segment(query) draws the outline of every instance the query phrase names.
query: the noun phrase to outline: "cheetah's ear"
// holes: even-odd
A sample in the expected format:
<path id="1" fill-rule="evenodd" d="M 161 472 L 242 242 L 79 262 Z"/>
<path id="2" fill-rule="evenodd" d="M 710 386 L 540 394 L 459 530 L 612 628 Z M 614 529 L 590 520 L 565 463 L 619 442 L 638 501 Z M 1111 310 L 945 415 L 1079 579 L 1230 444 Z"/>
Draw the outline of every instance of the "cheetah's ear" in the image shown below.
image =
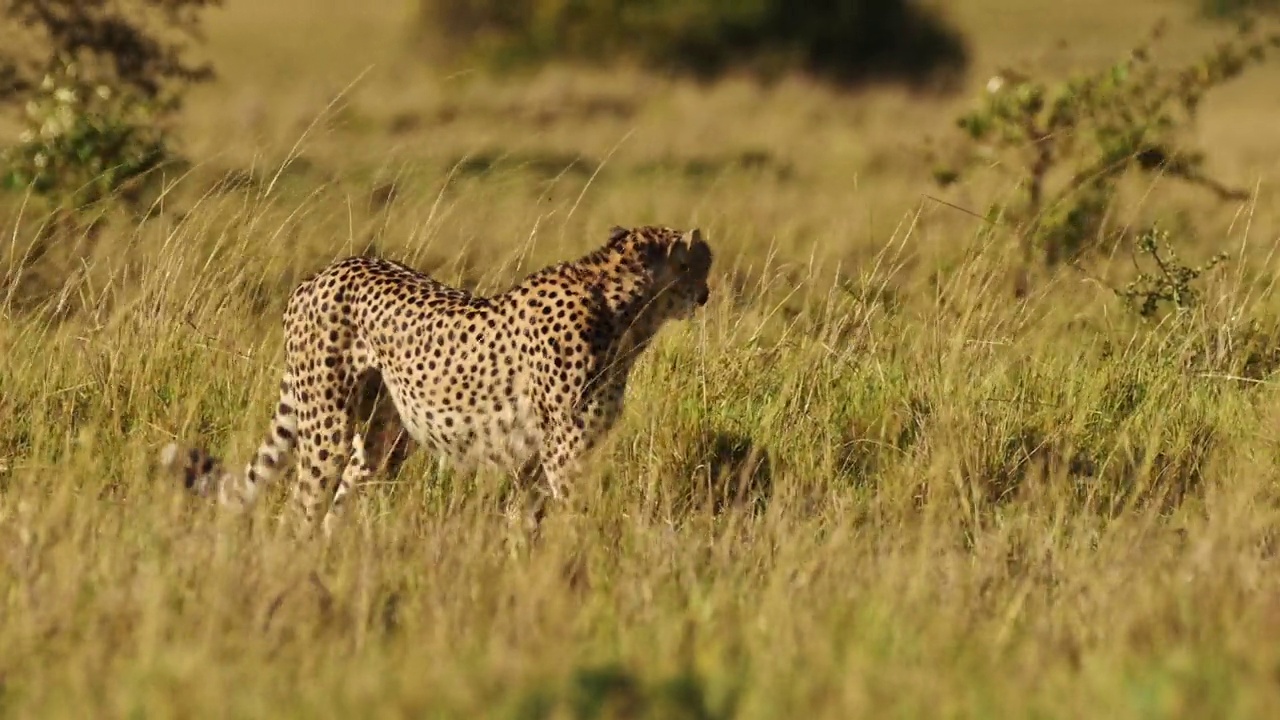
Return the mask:
<path id="1" fill-rule="evenodd" d="M 609 236 L 609 243 L 615 243 L 619 242 L 631 232 L 627 228 L 617 225 L 610 227 Z"/>
<path id="2" fill-rule="evenodd" d="M 704 240 L 700 229 L 694 228 L 682 234 L 681 238 L 681 242 L 688 247 L 692 247 L 702 242 Z"/>

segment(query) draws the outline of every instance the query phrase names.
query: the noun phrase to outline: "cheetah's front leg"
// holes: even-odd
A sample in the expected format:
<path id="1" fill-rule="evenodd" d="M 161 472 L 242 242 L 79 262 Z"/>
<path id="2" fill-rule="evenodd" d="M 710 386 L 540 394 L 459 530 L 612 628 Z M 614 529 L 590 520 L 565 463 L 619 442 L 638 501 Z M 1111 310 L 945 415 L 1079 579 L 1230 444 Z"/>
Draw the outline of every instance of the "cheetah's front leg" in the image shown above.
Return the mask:
<path id="1" fill-rule="evenodd" d="M 558 503 L 567 499 L 568 484 L 581 474 L 582 458 L 591 447 L 586 433 L 572 422 L 551 422 L 544 434 L 543 448 L 540 454 L 541 462 L 541 474 L 552 500 Z"/>
<path id="2" fill-rule="evenodd" d="M 581 475 L 583 460 L 605 434 L 613 427 L 622 411 L 623 384 L 616 377 L 600 383 L 592 392 L 587 392 L 586 397 L 556 412 L 550 408 L 543 409 L 543 439 L 541 451 L 541 470 L 551 496 L 557 502 L 564 501 L 568 484 Z"/>

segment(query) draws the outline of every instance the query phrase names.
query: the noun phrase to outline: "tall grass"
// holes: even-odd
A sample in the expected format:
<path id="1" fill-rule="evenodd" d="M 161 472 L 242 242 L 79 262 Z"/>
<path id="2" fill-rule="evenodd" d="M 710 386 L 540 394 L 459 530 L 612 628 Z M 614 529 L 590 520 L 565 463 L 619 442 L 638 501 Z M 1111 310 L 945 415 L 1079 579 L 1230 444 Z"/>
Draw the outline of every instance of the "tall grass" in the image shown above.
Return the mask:
<path id="1" fill-rule="evenodd" d="M 626 417 L 566 506 L 552 513 L 535 542 L 503 517 L 499 477 L 457 475 L 425 454 L 362 490 L 351 522 L 331 545 L 297 544 L 274 523 L 284 487 L 249 518 L 221 518 L 154 470 L 155 449 L 176 435 L 243 455 L 262 432 L 279 366 L 278 312 L 295 279 L 341 252 L 327 207 L 341 196 L 326 188 L 288 201 L 242 191 L 203 196 L 184 217 L 140 226 L 49 298 L 73 297 L 77 310 L 61 322 L 40 307 L 9 311 L 0 388 L 0 530 L 6 570 L 0 577 L 0 702 L 12 716 L 403 715 L 454 717 L 694 717 L 861 716 L 1253 716 L 1277 700 L 1274 535 L 1277 466 L 1268 430 L 1277 408 L 1267 385 L 1237 380 L 1198 351 L 1222 332 L 1212 312 L 1246 293 L 1224 279 L 1207 310 L 1151 328 L 1116 319 L 1117 302 L 1070 280 L 1011 304 L 1002 277 L 1007 247 L 982 230 L 934 283 L 906 260 L 916 232 L 908 221 L 854 269 L 805 262 L 793 251 L 752 245 L 752 230 L 727 220 L 712 225 L 719 261 L 713 301 L 697 321 L 666 331 L 638 368 Z M 597 243 L 599 203 L 622 202 L 603 187 L 583 220 L 532 228 L 505 240 L 474 240 L 495 262 L 439 271 L 474 288 L 496 288 L 544 261 Z M 382 237 L 380 251 L 425 265 L 452 212 L 465 213 L 466 193 L 442 205 L 426 193 L 397 211 L 419 219 L 416 232 Z M 1248 313 L 1274 312 L 1272 297 L 1252 295 Z M 526 268 L 501 260 L 526 253 Z M 500 173 L 487 183 L 527 181 Z"/>
<path id="2" fill-rule="evenodd" d="M 0 338 L 0 714 L 16 717 L 394 716 L 433 717 L 1263 717 L 1280 702 L 1280 582 L 1276 559 L 1280 467 L 1272 430 L 1280 415 L 1273 383 L 1275 245 L 1267 178 L 1241 215 L 1198 214 L 1199 242 L 1178 249 L 1192 262 L 1228 249 L 1231 263 L 1207 278 L 1199 308 L 1141 323 L 1095 277 L 1119 284 L 1133 272 L 1125 249 L 1045 279 L 1016 299 L 1010 234 L 920 195 L 928 170 L 901 147 L 902 129 L 940 111 L 897 95 L 837 98 L 796 82 L 761 91 L 733 81 L 700 91 L 686 84 L 550 73 L 523 85 L 385 86 L 333 106 L 282 90 L 265 125 L 235 105 L 191 117 L 191 154 L 206 159 L 165 196 L 165 214 L 143 223 L 117 218 L 97 234 L 64 238 L 33 260 L 43 218 L 32 204 L 4 204 Z M 636 369 L 624 420 L 535 539 L 506 517 L 501 475 L 464 476 L 420 452 L 397 474 L 359 488 L 343 531 L 330 543 L 300 543 L 275 523 L 288 494 L 286 477 L 248 517 L 226 517 L 187 496 L 155 467 L 158 449 L 175 437 L 201 443 L 237 462 L 253 449 L 269 417 L 281 359 L 280 312 L 295 282 L 342 254 L 377 251 L 483 293 L 600 243 L 612 223 L 701 226 L 716 250 L 711 302 L 695 320 L 666 329 Z M 1127 195 L 1120 212 L 1136 217 L 1170 195 L 1146 185 Z M 944 199 L 979 211 L 980 185 Z"/>

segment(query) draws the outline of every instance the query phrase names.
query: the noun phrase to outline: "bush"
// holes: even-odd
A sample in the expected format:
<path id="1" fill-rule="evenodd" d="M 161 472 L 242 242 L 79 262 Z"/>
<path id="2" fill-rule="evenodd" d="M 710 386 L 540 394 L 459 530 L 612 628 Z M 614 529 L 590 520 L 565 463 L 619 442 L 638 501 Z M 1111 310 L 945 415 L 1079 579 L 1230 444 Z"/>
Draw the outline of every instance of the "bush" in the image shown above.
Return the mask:
<path id="1" fill-rule="evenodd" d="M 738 68 L 766 76 L 799 69 L 843 84 L 876 78 L 902 79 L 914 84 L 955 82 L 966 64 L 967 51 L 959 35 L 934 13 L 912 0 L 810 0 L 802 4 L 781 0 L 421 0 L 424 31 L 440 59 L 484 62 L 499 69 L 557 59 L 576 61 L 632 60 L 654 69 L 708 77 Z"/>
<path id="2" fill-rule="evenodd" d="M 1150 319 L 1158 314 L 1162 303 L 1180 310 L 1196 307 L 1201 301 L 1202 292 L 1193 283 L 1215 267 L 1226 261 L 1227 253 L 1219 253 L 1202 266 L 1188 266 L 1181 261 L 1169 241 L 1169 231 L 1153 226 L 1139 236 L 1136 248 L 1139 254 L 1148 257 L 1154 267 L 1150 270 L 1141 270 L 1138 276 L 1125 287 L 1116 291 L 1139 316 Z"/>
<path id="3" fill-rule="evenodd" d="M 148 99 L 175 104 L 181 87 L 190 82 L 210 79 L 213 70 L 206 64 L 189 64 L 183 60 L 186 39 L 197 33 L 199 12 L 206 7 L 221 4 L 221 0 L 139 0 L 126 4 L 64 0 L 8 0 L 0 14 L 6 21 L 6 43 L 0 47 L 0 104 L 10 105 L 38 89 L 44 76 L 69 60 L 75 60 L 97 80 Z"/>
<path id="4" fill-rule="evenodd" d="M 1280 0 L 1199 0 L 1200 10 L 1204 16 L 1212 18 L 1224 18 L 1233 19 L 1259 12 L 1269 12 L 1274 13 L 1280 10 Z"/>
<path id="5" fill-rule="evenodd" d="M 49 74 L 25 106 L 25 128 L 17 144 L 4 151 L 4 170 L 0 177 L 0 187 L 20 192 L 27 190 L 52 200 L 54 204 L 69 209 L 79 209 L 114 195 L 132 207 L 141 205 L 148 174 L 174 158 L 161 131 L 154 126 L 148 107 L 130 95 L 116 93 L 109 85 L 84 82 L 74 64 L 68 64 L 57 72 Z"/>
<path id="6" fill-rule="evenodd" d="M 1205 189 L 1218 198 L 1244 201 L 1248 194 L 1224 185 L 1204 173 L 1204 153 L 1184 146 L 1203 96 L 1266 58 L 1267 51 L 1280 46 L 1280 36 L 1260 37 L 1247 27 L 1190 66 L 1170 68 L 1155 61 L 1151 47 L 1142 44 L 1119 63 L 1054 84 L 1010 70 L 992 79 L 975 109 L 959 118 L 960 136 L 949 164 L 935 169 L 935 179 L 944 186 L 959 181 L 974 167 L 996 167 L 1013 173 L 1019 191 L 1012 201 L 995 204 L 989 212 L 1017 229 L 1028 263 L 1038 255 L 1049 266 L 1072 259 L 1110 233 L 1105 221 L 1121 179 L 1131 171 L 1159 173 Z"/>
<path id="7" fill-rule="evenodd" d="M 183 57 L 186 41 L 198 31 L 199 11 L 221 0 L 141 0 L 127 4 L 65 0 L 9 0 L 0 14 L 6 21 L 6 43 L 0 47 L 0 110 L 20 116 L 24 130 L 17 143 L 6 147 L 1 175 L 4 187 L 47 197 L 57 207 L 77 209 L 111 195 L 135 203 L 150 171 L 175 158 L 166 143 L 164 119 L 179 107 L 183 90 L 190 84 L 212 78 L 209 65 L 187 63 Z"/>

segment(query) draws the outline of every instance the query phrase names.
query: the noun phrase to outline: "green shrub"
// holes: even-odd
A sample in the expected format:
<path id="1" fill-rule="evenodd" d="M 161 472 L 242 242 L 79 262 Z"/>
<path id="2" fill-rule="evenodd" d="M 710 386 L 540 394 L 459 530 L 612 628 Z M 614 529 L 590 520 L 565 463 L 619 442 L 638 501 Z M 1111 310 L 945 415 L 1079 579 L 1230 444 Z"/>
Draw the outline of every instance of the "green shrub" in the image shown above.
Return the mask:
<path id="1" fill-rule="evenodd" d="M 1227 260 L 1227 253 L 1219 253 L 1202 266 L 1188 266 L 1180 260 L 1169 241 L 1169 231 L 1153 226 L 1138 236 L 1137 253 L 1149 257 L 1153 266 L 1150 270 L 1142 270 L 1136 278 L 1117 292 L 1141 317 L 1150 318 L 1155 316 L 1163 303 L 1181 310 L 1195 307 L 1200 303 L 1202 292 L 1192 284 L 1206 273 Z"/>
<path id="2" fill-rule="evenodd" d="M 5 146 L 0 171 L 3 187 L 47 197 L 59 209 L 77 209 L 112 195 L 136 204 L 155 167 L 174 158 L 166 139 L 165 118 L 178 108 L 186 86 L 213 77 L 210 66 L 185 62 L 183 55 L 187 40 L 196 33 L 201 10 L 221 0 L 143 0 L 126 4 L 65 0 L 10 0 L 0 11 L 5 23 L 7 41 L 0 47 L 0 110 L 20 117 L 23 130 L 16 143 L 0 141 Z"/>
<path id="3" fill-rule="evenodd" d="M 651 68 L 706 77 L 738 68 L 766 76 L 801 69 L 838 82 L 854 82 L 872 77 L 900 78 L 916 84 L 957 79 L 968 58 L 962 39 L 933 12 L 912 0 L 811 0 L 802 4 L 779 0 L 421 0 L 423 30 L 442 60 L 482 61 L 501 69 L 553 59 L 585 61 L 618 60 L 636 61 Z"/>
<path id="4" fill-rule="evenodd" d="M 221 0 L 137 0 L 127 3 L 86 2 L 82 0 L 9 0 L 0 6 L 0 16 L 5 22 L 6 42 L 0 46 L 0 105 L 13 106 L 41 86 L 42 79 L 68 59 L 77 61 L 89 77 L 150 100 L 174 103 L 186 83 L 212 78 L 212 68 L 206 64 L 188 64 L 183 57 L 187 39 L 197 32 L 200 13 L 204 8 L 221 4 Z"/>
<path id="5" fill-rule="evenodd" d="M 132 95 L 116 93 L 109 85 L 88 83 L 80 77 L 74 64 L 69 64 L 47 77 L 26 104 L 25 127 L 17 144 L 4 150 L 0 187 L 16 191 L 29 190 L 66 209 L 79 209 L 113 195 L 137 207 L 151 172 L 173 157 L 161 131 L 152 124 L 153 117 L 148 105 Z"/>
<path id="6" fill-rule="evenodd" d="M 1280 11 L 1280 0 L 1198 0 L 1201 13 L 1207 17 L 1234 19 L 1257 12 L 1275 12 Z"/>
<path id="7" fill-rule="evenodd" d="M 1124 61 L 1055 84 L 1014 71 L 1002 72 L 989 83 L 976 108 L 960 117 L 957 123 L 962 132 L 947 165 L 935 169 L 935 179 L 944 186 L 960 180 L 975 167 L 995 167 L 1013 174 L 1018 190 L 1012 200 L 994 205 L 990 213 L 1017 229 L 1028 263 L 1038 255 L 1049 266 L 1074 258 L 1110 232 L 1105 223 L 1120 180 L 1132 171 L 1162 174 L 1205 189 L 1222 199 L 1243 200 L 1247 195 L 1204 174 L 1204 153 L 1184 146 L 1203 96 L 1266 58 L 1267 51 L 1280 46 L 1280 36 L 1260 37 L 1247 27 L 1192 65 L 1172 69 L 1155 61 L 1150 46 L 1139 46 Z"/>

